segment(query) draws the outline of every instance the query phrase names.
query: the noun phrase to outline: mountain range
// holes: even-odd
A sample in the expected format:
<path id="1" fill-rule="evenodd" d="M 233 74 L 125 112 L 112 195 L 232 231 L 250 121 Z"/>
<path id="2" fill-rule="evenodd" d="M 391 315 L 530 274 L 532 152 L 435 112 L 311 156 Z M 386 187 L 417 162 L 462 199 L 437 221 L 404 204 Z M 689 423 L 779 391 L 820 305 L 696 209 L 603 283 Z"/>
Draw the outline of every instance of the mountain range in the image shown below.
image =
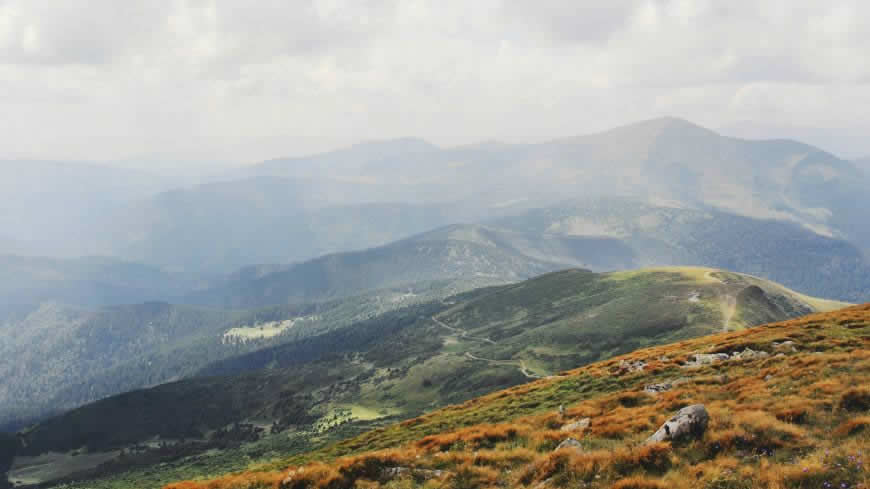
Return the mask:
<path id="1" fill-rule="evenodd" d="M 0 189 L 11 203 L 0 212 L 0 375 L 0 430 L 17 434 L 0 434 L 0 469 L 20 484 L 98 488 L 153 487 L 174 480 L 212 475 L 310 449 L 517 384 L 563 377 L 559 372 L 645 348 L 835 309 L 870 298 L 870 231 L 865 225 L 869 176 L 866 160 L 847 161 L 817 148 L 792 140 L 746 140 L 725 136 L 680 119 L 663 117 L 595 134 L 531 144 L 484 143 L 446 149 L 414 138 L 370 142 L 323 154 L 266 161 L 196 180 L 82 163 L 0 161 Z"/>
<path id="2" fill-rule="evenodd" d="M 681 119 L 663 118 L 633 124 L 601 133 L 532 144 L 487 143 L 444 149 L 420 140 L 406 139 L 364 143 L 333 152 L 304 157 L 276 159 L 221 174 L 210 183 L 195 185 L 133 171 L 73 164 L 4 162 L 0 167 L 5 189 L 17 204 L 0 217 L 0 233 L 19 243 L 52 243 L 51 250 L 29 245 L 28 254 L 63 255 L 79 254 L 106 255 L 174 270 L 217 276 L 254 263 L 299 263 L 325 254 L 380 246 L 442 225 L 479 222 L 578 199 L 621 196 L 652 204 L 668 202 L 755 218 L 791 221 L 824 236 L 847 240 L 866 253 L 870 246 L 862 211 L 867 208 L 866 173 L 848 161 L 808 145 L 788 140 L 745 140 L 724 136 Z M 39 195 L 16 196 L 26 188 L 43 188 Z"/>

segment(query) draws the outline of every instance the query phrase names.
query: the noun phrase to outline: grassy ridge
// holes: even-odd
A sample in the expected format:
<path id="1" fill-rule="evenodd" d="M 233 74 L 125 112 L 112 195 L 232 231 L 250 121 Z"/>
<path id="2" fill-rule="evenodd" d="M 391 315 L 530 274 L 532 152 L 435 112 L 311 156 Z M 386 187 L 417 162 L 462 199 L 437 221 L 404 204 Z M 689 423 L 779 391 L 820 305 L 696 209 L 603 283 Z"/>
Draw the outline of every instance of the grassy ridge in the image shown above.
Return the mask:
<path id="1" fill-rule="evenodd" d="M 868 487 L 867 449 L 870 444 L 870 304 L 824 314 L 650 348 L 472 400 L 320 449 L 244 472 L 205 482 L 186 481 L 167 485 L 167 489 L 226 489 L 331 487 L 532 487 L 695 488 L 726 489 L 753 488 Z M 703 402 L 712 418 L 702 438 L 686 442 L 639 445 L 679 407 Z M 771 353 L 767 357 L 722 362 L 697 368 L 685 368 L 690 355 L 701 352 L 740 352 L 747 348 Z M 643 392 L 643 385 L 683 376 L 687 382 L 657 396 Z M 585 416 L 591 419 L 590 427 L 572 433 L 559 428 Z M 556 445 L 569 437 L 580 440 L 582 450 L 553 450 Z M 645 370 L 633 373 L 619 366 L 623 360 L 646 362 Z M 402 476 L 383 471 L 388 467 L 406 467 Z M 567 407 L 563 417 L 556 411 L 559 405 Z M 775 346 L 789 340 L 793 345 Z"/>

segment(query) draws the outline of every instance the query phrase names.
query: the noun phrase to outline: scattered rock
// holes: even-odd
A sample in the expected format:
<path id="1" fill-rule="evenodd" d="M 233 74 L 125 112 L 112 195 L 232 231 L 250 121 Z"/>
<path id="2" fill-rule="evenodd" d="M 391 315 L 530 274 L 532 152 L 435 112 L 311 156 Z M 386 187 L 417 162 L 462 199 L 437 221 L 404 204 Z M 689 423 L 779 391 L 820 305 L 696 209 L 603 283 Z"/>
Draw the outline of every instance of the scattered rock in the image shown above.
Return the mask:
<path id="1" fill-rule="evenodd" d="M 764 378 L 765 381 L 769 381 L 774 377 L 770 374 L 767 374 Z"/>
<path id="2" fill-rule="evenodd" d="M 654 384 L 648 384 L 644 386 L 644 391 L 649 394 L 656 394 L 668 391 L 679 385 L 687 383 L 690 379 L 683 377 L 677 379 L 660 383 Z"/>
<path id="3" fill-rule="evenodd" d="M 747 347 L 744 351 L 740 352 L 736 352 L 731 355 L 731 359 L 745 360 L 750 359 L 763 358 L 769 356 L 768 352 L 762 351 L 756 351 L 751 349 Z"/>
<path id="4" fill-rule="evenodd" d="M 297 476 L 301 476 L 305 471 L 304 466 L 299 468 L 288 473 L 288 474 L 282 481 L 280 485 L 281 488 L 290 487 Z"/>
<path id="5" fill-rule="evenodd" d="M 391 479 L 405 475 L 408 475 L 420 479 L 427 479 L 440 478 L 448 473 L 447 471 L 404 467 L 391 467 L 383 469 L 383 477 L 387 479 Z"/>
<path id="6" fill-rule="evenodd" d="M 558 445 L 555 450 L 559 450 L 567 448 L 578 450 L 582 450 L 582 446 L 580 442 L 575 439 L 571 438 L 567 438 Z"/>
<path id="7" fill-rule="evenodd" d="M 633 372 L 643 371 L 647 364 L 642 361 L 636 361 L 630 362 L 626 360 L 622 360 L 619 364 L 619 368 L 624 371 Z"/>
<path id="8" fill-rule="evenodd" d="M 707 365 L 730 359 L 729 355 L 726 353 L 700 354 L 693 354 L 690 361 L 683 366 L 686 367 L 697 367 Z"/>
<path id="9" fill-rule="evenodd" d="M 682 409 L 674 416 L 666 422 L 651 436 L 647 439 L 645 443 L 651 443 L 665 441 L 677 440 L 687 438 L 700 438 L 706 430 L 709 418 L 706 408 L 701 404 L 695 404 Z"/>
<path id="10" fill-rule="evenodd" d="M 561 431 L 576 431 L 590 427 L 591 419 L 587 417 L 561 427 Z"/>
<path id="11" fill-rule="evenodd" d="M 798 351 L 795 345 L 795 342 L 791 340 L 789 340 L 782 342 L 773 342 L 772 345 L 773 349 L 781 351 L 783 350 L 788 351 L 793 353 Z"/>

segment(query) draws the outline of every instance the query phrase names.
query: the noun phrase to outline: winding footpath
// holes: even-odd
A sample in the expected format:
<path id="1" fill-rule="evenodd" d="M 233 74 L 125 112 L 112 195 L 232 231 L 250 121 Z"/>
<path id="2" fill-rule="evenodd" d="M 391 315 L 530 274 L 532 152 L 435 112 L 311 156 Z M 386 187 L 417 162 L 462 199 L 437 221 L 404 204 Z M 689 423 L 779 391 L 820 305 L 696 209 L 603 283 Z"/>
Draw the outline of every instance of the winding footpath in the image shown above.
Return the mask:
<path id="1" fill-rule="evenodd" d="M 482 361 L 495 365 L 507 365 L 516 366 L 525 377 L 531 379 L 540 379 L 545 377 L 533 373 L 528 369 L 523 360 L 498 360 L 488 359 L 477 356 L 470 352 L 465 352 L 465 357 L 471 360 Z M 430 318 L 438 325 L 447 329 L 455 334 L 460 338 L 475 341 L 496 345 L 497 343 L 489 338 L 481 337 L 476 337 L 469 335 L 467 331 L 462 329 L 453 327 L 446 324 L 433 316 Z"/>
<path id="2" fill-rule="evenodd" d="M 470 336 L 467 331 L 458 328 L 452 327 L 444 323 L 433 316 L 430 318 L 437 324 L 453 332 L 461 337 L 461 338 L 470 340 L 483 342 L 495 345 L 496 342 L 488 338 Z"/>

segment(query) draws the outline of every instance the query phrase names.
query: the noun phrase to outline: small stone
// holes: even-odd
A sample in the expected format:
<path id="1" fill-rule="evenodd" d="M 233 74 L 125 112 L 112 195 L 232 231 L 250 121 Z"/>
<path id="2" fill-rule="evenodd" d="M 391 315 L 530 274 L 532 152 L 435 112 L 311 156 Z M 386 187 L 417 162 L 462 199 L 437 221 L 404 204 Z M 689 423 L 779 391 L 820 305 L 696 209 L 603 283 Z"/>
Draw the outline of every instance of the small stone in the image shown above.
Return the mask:
<path id="1" fill-rule="evenodd" d="M 671 381 L 654 384 L 649 384 L 644 386 L 644 391 L 649 394 L 656 394 L 670 390 L 677 386 L 688 382 L 688 378 L 682 377 Z"/>
<path id="2" fill-rule="evenodd" d="M 567 438 L 560 443 L 556 448 L 556 451 L 568 448 L 576 450 L 582 450 L 582 444 L 575 439 L 571 438 Z"/>
<path id="3" fill-rule="evenodd" d="M 561 427 L 561 431 L 576 431 L 590 427 L 591 419 L 587 417 Z"/>

